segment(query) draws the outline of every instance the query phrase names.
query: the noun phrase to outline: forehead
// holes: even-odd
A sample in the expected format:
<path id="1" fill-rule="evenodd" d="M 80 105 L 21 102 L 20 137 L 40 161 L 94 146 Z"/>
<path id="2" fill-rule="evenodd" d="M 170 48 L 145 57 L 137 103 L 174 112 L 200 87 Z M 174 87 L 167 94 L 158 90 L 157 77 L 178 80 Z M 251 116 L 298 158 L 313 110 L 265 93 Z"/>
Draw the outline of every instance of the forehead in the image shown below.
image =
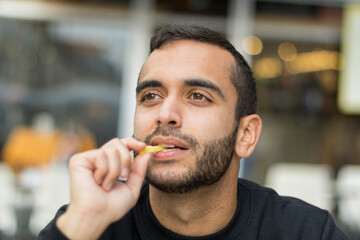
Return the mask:
<path id="1" fill-rule="evenodd" d="M 172 80 L 204 78 L 220 85 L 226 84 L 231 84 L 230 77 L 231 68 L 235 65 L 235 60 L 230 52 L 215 45 L 189 40 L 179 40 L 167 44 L 163 47 L 152 52 L 149 56 L 144 65 L 140 74 L 139 81 L 150 80 L 169 81 L 171 78 Z"/>

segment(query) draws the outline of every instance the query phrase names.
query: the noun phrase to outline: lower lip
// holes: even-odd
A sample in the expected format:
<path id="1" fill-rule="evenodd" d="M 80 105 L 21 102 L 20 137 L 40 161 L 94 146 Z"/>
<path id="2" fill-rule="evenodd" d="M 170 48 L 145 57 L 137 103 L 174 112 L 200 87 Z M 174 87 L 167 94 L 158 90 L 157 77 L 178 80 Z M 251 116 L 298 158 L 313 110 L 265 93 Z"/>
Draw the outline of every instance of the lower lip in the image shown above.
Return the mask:
<path id="1" fill-rule="evenodd" d="M 174 158 L 184 154 L 188 152 L 188 150 L 171 150 L 173 151 L 160 152 L 156 152 L 155 154 L 155 158 L 158 159 L 165 159 Z"/>

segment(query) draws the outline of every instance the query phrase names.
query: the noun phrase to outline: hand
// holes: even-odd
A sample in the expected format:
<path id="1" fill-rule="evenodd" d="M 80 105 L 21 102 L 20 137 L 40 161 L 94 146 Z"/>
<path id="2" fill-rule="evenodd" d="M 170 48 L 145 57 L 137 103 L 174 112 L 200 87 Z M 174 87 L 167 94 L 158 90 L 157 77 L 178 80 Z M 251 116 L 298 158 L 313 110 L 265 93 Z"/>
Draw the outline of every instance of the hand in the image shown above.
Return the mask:
<path id="1" fill-rule="evenodd" d="M 133 138 L 125 139 L 113 139 L 98 149 L 92 150 L 74 155 L 70 160 L 69 166 L 70 170 L 71 202 L 66 212 L 57 220 L 57 225 L 62 232 L 68 237 L 72 239 L 97 239 L 106 228 L 113 222 L 121 218 L 136 204 L 143 182 L 145 176 L 148 163 L 152 154 L 138 155 L 131 164 L 130 150 L 140 151 L 146 147 L 146 144 Z M 128 179 L 125 183 L 117 181 L 119 176 Z"/>

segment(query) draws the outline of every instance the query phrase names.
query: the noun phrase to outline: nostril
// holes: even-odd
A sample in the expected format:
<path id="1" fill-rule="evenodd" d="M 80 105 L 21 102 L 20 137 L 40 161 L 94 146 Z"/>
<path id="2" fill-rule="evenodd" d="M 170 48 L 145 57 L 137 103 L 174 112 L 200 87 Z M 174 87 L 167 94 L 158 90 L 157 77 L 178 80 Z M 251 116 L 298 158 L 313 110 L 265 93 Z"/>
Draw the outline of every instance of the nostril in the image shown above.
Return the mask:
<path id="1" fill-rule="evenodd" d="M 174 125 L 175 125 L 178 123 L 174 120 L 170 120 L 172 121 L 167 122 L 167 124 Z M 159 124 L 159 126 L 162 122 L 163 121 L 157 120 L 157 124 Z"/>

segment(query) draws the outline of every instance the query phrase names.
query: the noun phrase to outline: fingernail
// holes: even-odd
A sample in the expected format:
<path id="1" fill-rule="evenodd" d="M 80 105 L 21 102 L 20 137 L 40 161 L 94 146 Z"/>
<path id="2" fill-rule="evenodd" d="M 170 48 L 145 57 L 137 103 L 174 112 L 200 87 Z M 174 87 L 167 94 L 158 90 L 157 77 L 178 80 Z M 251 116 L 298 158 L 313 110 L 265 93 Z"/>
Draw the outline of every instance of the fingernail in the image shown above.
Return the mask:
<path id="1" fill-rule="evenodd" d="M 102 181 L 102 178 L 97 178 L 96 181 L 98 185 L 101 185 Z"/>
<path id="2" fill-rule="evenodd" d="M 125 178 L 127 177 L 129 173 L 129 169 L 127 168 L 123 168 L 121 171 L 121 176 Z"/>
<path id="3" fill-rule="evenodd" d="M 108 183 L 105 187 L 107 191 L 110 191 L 113 186 L 113 182 L 109 182 L 111 183 Z"/>

